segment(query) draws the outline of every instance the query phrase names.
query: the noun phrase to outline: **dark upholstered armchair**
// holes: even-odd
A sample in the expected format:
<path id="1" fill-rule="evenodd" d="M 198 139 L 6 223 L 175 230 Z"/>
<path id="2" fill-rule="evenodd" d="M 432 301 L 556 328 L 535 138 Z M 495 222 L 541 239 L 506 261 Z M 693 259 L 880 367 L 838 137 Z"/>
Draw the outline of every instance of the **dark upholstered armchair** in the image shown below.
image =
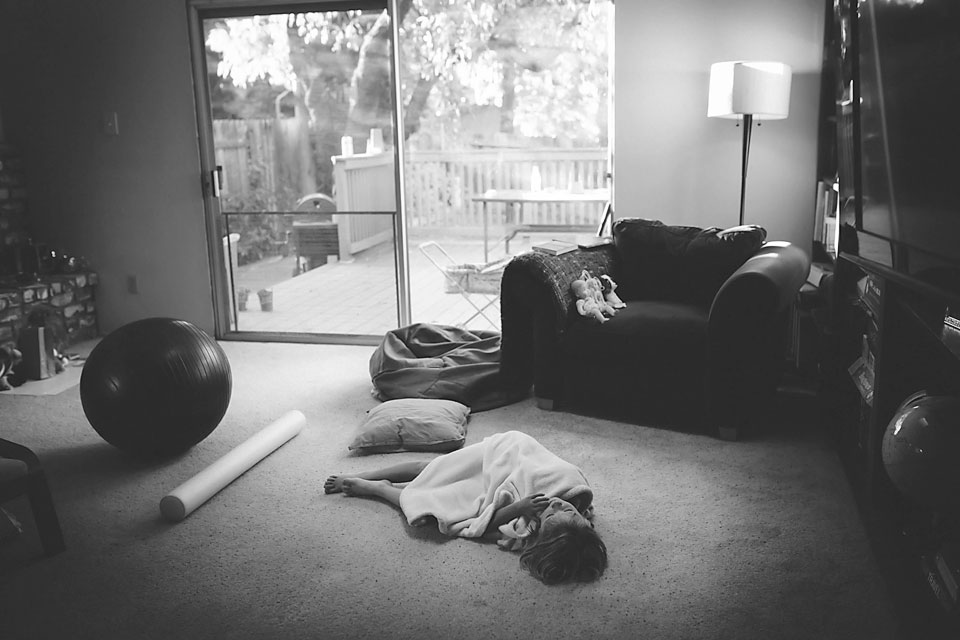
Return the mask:
<path id="1" fill-rule="evenodd" d="M 781 242 L 764 243 L 766 232 L 758 226 L 728 230 L 668 226 L 656 221 L 623 218 L 614 224 L 614 244 L 553 256 L 532 252 L 515 257 L 506 267 L 501 284 L 502 333 L 501 378 L 512 392 L 531 388 L 541 408 L 581 411 L 655 425 L 672 425 L 733 438 L 752 423 L 760 406 L 774 394 L 784 365 L 790 307 L 809 270 L 809 258 L 800 248 Z M 593 276 L 609 275 L 619 285 L 615 292 L 628 305 L 604 323 L 578 315 L 570 285 L 585 269 Z"/>
<path id="2" fill-rule="evenodd" d="M 25 495 L 28 497 L 35 523 L 45 554 L 49 556 L 55 555 L 65 549 L 64 541 L 45 474 L 38 458 L 31 450 L 21 445 L 4 439 L 0 439 L 0 503 Z"/>

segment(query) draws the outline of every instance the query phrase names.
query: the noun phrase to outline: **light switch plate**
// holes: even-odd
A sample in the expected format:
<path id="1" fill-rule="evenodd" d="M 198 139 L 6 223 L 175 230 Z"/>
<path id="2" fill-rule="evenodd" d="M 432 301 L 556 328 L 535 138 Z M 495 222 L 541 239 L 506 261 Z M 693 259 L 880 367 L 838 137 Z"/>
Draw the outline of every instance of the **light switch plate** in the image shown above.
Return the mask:
<path id="1" fill-rule="evenodd" d="M 119 136 L 119 131 L 118 116 L 116 112 L 111 111 L 102 113 L 102 129 L 104 133 L 109 136 Z"/>

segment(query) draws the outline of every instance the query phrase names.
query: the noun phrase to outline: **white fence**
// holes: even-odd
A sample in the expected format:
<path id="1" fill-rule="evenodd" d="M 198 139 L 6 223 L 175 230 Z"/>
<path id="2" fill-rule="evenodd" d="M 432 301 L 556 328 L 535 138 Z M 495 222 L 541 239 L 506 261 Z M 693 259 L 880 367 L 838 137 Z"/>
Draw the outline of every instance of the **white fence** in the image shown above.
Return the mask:
<path id="1" fill-rule="evenodd" d="M 337 213 L 333 217 L 339 228 L 339 244 L 340 258 L 345 259 L 353 254 L 390 239 L 393 235 L 393 214 L 396 210 L 396 185 L 393 157 L 391 153 L 342 157 L 334 157 L 334 179 Z M 353 214 L 349 212 L 376 212 L 384 211 L 386 215 Z"/>
<path id="2" fill-rule="evenodd" d="M 608 151 L 604 148 L 579 149 L 486 149 L 454 152 L 446 151 L 408 151 L 405 167 L 407 218 L 412 227 L 479 226 L 483 224 L 482 203 L 473 202 L 471 197 L 492 189 L 530 189 L 536 168 L 543 189 L 570 189 L 576 182 L 584 189 L 606 188 L 609 169 Z M 588 225 L 598 222 L 597 209 L 592 204 L 529 204 L 525 209 L 525 221 L 534 224 L 555 224 Z"/>

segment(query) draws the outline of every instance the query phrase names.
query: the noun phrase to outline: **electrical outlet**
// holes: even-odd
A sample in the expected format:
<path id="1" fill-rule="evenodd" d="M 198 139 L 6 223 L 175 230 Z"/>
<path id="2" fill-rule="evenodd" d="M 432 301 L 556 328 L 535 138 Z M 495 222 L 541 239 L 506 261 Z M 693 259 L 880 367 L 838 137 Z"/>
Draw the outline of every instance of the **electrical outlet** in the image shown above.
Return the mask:
<path id="1" fill-rule="evenodd" d="M 128 293 L 133 294 L 139 294 L 138 280 L 136 275 L 127 275 L 127 287 Z"/>
<path id="2" fill-rule="evenodd" d="M 104 112 L 102 115 L 102 129 L 104 134 L 110 136 L 119 136 L 119 131 L 118 116 L 116 112 Z"/>

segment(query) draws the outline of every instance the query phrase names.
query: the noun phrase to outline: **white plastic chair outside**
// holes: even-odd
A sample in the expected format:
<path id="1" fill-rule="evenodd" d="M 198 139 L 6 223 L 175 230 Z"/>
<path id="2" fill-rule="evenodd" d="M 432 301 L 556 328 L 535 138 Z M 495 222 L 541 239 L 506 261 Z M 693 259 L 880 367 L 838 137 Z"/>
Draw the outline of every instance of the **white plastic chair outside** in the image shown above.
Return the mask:
<path id="1" fill-rule="evenodd" d="M 510 256 L 485 264 L 457 263 L 450 254 L 434 241 L 430 241 L 419 244 L 420 252 L 444 275 L 446 293 L 458 293 L 476 310 L 468 319 L 456 326 L 464 327 L 476 318 L 482 317 L 495 329 L 499 330 L 499 324 L 486 313 L 495 311 L 499 316 L 500 280 L 504 268 L 511 258 Z"/>

